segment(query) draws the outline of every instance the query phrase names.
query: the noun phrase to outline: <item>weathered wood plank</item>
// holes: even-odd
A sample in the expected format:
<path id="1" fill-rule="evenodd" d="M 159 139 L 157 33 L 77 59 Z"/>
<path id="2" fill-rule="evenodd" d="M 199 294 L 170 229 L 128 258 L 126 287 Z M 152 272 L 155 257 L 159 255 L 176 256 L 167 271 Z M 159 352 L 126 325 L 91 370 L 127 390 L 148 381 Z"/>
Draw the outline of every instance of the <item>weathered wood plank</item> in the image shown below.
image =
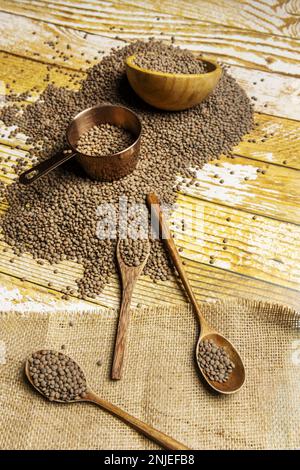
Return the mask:
<path id="1" fill-rule="evenodd" d="M 187 182 L 181 184 L 182 192 L 196 198 L 248 211 L 254 214 L 263 215 L 284 221 L 292 222 L 296 224 L 300 224 L 300 196 L 299 192 L 300 182 L 300 175 L 299 170 L 238 156 L 233 159 L 223 156 L 219 159 L 207 163 L 198 174 L 192 186 Z M 14 172 L 11 167 L 19 156 L 24 155 L 24 151 L 0 145 L 0 159 L 6 167 L 7 175 L 1 175 L 1 180 L 8 182 Z M 5 163 L 6 155 L 10 155 L 10 161 Z"/>
<path id="2" fill-rule="evenodd" d="M 300 161 L 299 156 L 300 150 L 299 127 L 299 123 L 294 121 L 261 114 L 255 114 L 255 122 L 259 124 L 250 134 L 245 136 L 242 142 L 233 149 L 234 154 L 267 163 L 271 163 L 284 166 L 288 168 L 300 169 Z M 15 137 L 9 137 L 9 129 L 0 126 L 0 144 L 5 145 L 0 152 L 0 157 L 8 172 L 10 172 L 9 166 L 6 165 L 5 160 L 6 156 L 11 156 L 13 162 L 18 156 L 24 156 L 24 152 L 15 148 L 16 145 L 25 151 L 30 148 L 25 142 L 25 136 L 19 134 Z"/>
<path id="3" fill-rule="evenodd" d="M 44 13 L 50 15 L 52 21 L 61 22 L 66 19 L 76 25 L 81 24 L 81 29 L 85 29 L 83 21 L 93 24 L 92 17 L 99 18 L 104 17 L 109 19 L 112 13 L 114 13 L 117 25 L 121 23 L 124 15 L 138 16 L 141 20 L 153 12 L 159 12 L 165 15 L 174 15 L 180 18 L 186 18 L 209 22 L 216 25 L 224 25 L 229 28 L 238 26 L 241 30 L 259 31 L 263 33 L 291 37 L 300 37 L 299 16 L 299 7 L 296 2 L 291 2 L 287 0 L 269 0 L 265 2 L 261 0 L 250 1 L 228 0 L 183 0 L 176 2 L 169 0 L 158 1 L 154 0 L 128 0 L 124 2 L 91 0 L 80 1 L 76 0 L 61 0 L 54 2 L 45 1 L 33 2 L 29 0 L 6 0 L 1 2 L 1 9 L 28 16 L 39 17 Z M 159 15 L 160 20 L 163 15 Z"/>
<path id="4" fill-rule="evenodd" d="M 181 256 L 195 262 L 199 262 L 207 265 L 211 264 L 222 269 L 288 287 L 300 291 L 300 270 L 297 266 L 297 261 L 300 257 L 300 226 L 282 222 L 262 216 L 257 216 L 243 211 L 216 205 L 205 201 L 200 201 L 185 195 L 180 195 L 178 199 L 179 209 L 175 211 L 174 217 L 178 219 L 173 226 L 176 242 L 180 248 Z M 181 227 L 180 220 L 185 220 L 185 231 Z"/>
<path id="5" fill-rule="evenodd" d="M 249 96 L 254 96 L 257 100 L 255 103 L 255 110 L 261 112 L 277 116 L 286 117 L 291 119 L 300 120 L 300 109 L 299 105 L 300 95 L 300 84 L 299 79 L 293 79 L 275 74 L 267 73 L 252 69 L 247 69 L 239 67 L 230 67 L 230 73 L 235 77 L 238 82 L 246 91 Z"/>
<path id="6" fill-rule="evenodd" d="M 60 292 L 48 289 L 39 284 L 35 284 L 29 281 L 24 282 L 12 275 L 7 275 L 0 272 L 0 294 L 1 298 L 0 307 L 1 311 L 10 311 L 14 310 L 22 313 L 28 311 L 36 311 L 41 313 L 45 312 L 61 310 L 80 310 L 87 311 L 95 309 L 95 304 L 88 301 L 82 301 L 73 296 L 71 301 L 62 300 Z"/>
<path id="7" fill-rule="evenodd" d="M 182 0 L 178 2 L 171 0 L 125 0 L 134 6 L 138 5 L 146 9 L 164 13 L 169 13 L 183 17 L 209 21 L 219 24 L 223 24 L 230 27 L 238 25 L 239 28 L 294 37 L 300 37 L 300 28 L 299 17 L 300 11 L 299 2 L 286 0 L 222 0 Z"/>
<path id="8" fill-rule="evenodd" d="M 79 79 L 83 77 L 82 73 L 76 70 L 76 72 L 56 66 L 50 67 L 46 64 L 41 62 L 20 57 L 0 51 L 0 71 L 1 95 L 4 91 L 4 100 L 1 96 L 1 103 L 5 102 L 7 90 L 5 86 L 9 85 L 9 89 L 17 93 L 34 90 L 30 92 L 33 98 L 36 97 L 44 90 L 48 83 L 45 80 L 48 73 L 50 76 L 50 83 L 54 83 L 59 86 L 63 86 L 75 89 L 79 87 L 73 85 L 71 78 L 72 74 L 75 74 Z"/>
<path id="9" fill-rule="evenodd" d="M 300 76 L 300 41 L 296 39 L 279 37 L 254 31 L 243 30 L 234 26 L 230 27 L 208 23 L 201 21 L 189 20 L 167 14 L 160 16 L 158 22 L 156 14 L 139 8 L 112 2 L 104 2 L 101 9 L 92 4 L 77 5 L 76 12 L 76 18 L 72 13 L 73 7 L 69 6 L 67 11 L 62 11 L 63 5 L 58 5 L 54 8 L 45 1 L 38 4 L 18 2 L 17 7 L 10 10 L 19 13 L 29 15 L 25 17 L 3 12 L 0 13 L 1 48 L 9 52 L 14 49 L 24 56 L 24 51 L 31 57 L 30 53 L 31 49 L 38 49 L 34 54 L 41 49 L 50 61 L 53 55 L 51 48 L 44 43 L 52 36 L 58 34 L 60 39 L 75 45 L 71 62 L 75 62 L 82 52 L 86 52 L 88 42 L 90 49 L 88 56 L 94 56 L 97 51 L 97 45 L 100 41 L 95 34 L 100 34 L 107 37 L 107 43 L 114 42 L 116 36 L 122 40 L 129 41 L 136 39 L 147 39 L 150 35 L 159 38 L 169 39 L 174 35 L 177 44 L 213 57 L 222 59 L 223 63 L 291 75 Z M 95 33 L 84 41 L 85 34 L 82 30 Z M 9 2 L 5 2 L 3 9 L 10 11 Z M 30 19 L 30 17 L 42 20 L 43 23 Z M 16 40 L 16 34 L 21 37 Z M 42 24 L 47 20 L 49 24 Z M 80 45 L 80 50 L 75 46 Z"/>
<path id="10" fill-rule="evenodd" d="M 253 243 L 258 245 L 258 251 L 263 251 L 262 241 L 263 237 L 261 231 L 252 240 L 252 234 L 247 236 L 244 228 L 233 230 L 229 233 L 225 227 L 223 235 L 221 224 L 217 221 L 223 209 L 206 203 L 204 213 L 204 221 L 205 233 L 202 237 L 203 245 L 198 242 L 196 259 L 194 251 L 188 250 L 186 240 L 175 238 L 177 245 L 184 248 L 182 254 L 186 264 L 186 269 L 194 289 L 199 300 L 215 300 L 219 298 L 247 297 L 284 303 L 297 307 L 300 299 L 300 294 L 294 289 L 287 289 L 275 283 L 262 280 L 254 279 L 250 276 L 231 272 L 226 268 L 224 259 L 218 259 L 222 243 L 221 237 L 228 234 L 228 250 L 227 259 L 235 263 L 237 258 L 245 262 L 245 247 L 254 253 Z M 67 286 L 76 287 L 75 280 L 82 275 L 82 267 L 72 262 L 64 262 L 52 267 L 48 265 L 38 265 L 29 255 L 17 256 L 12 264 L 9 260 L 13 257 L 11 250 L 3 253 L 3 248 L 7 246 L 1 241 L 0 248 L 1 271 L 7 276 L 11 276 L 5 283 L 4 287 L 8 285 L 11 289 L 20 288 L 24 289 L 28 298 L 32 298 L 35 302 L 39 298 L 41 289 L 36 286 L 43 286 L 50 295 L 45 297 L 45 302 L 48 306 L 48 299 L 54 302 L 62 297 L 60 293 Z M 152 281 L 147 277 L 143 276 L 139 281 L 135 290 L 133 300 L 133 306 L 165 303 L 170 304 L 182 303 L 186 301 L 180 286 L 175 280 L 166 282 L 157 282 L 154 290 Z M 97 299 L 89 301 L 96 305 L 117 307 L 119 302 L 119 282 L 117 276 L 113 276 L 111 282 Z M 273 255 L 272 250 L 276 249 L 277 240 L 268 253 L 263 253 L 261 259 L 255 255 L 261 265 L 261 271 L 267 269 L 262 264 Z M 281 234 L 279 242 L 280 250 L 285 250 L 284 246 L 283 234 L 288 232 L 288 224 L 283 224 L 280 229 Z M 262 223 L 267 231 L 274 228 L 274 222 L 265 218 Z M 208 263 L 209 255 L 212 251 L 216 256 L 216 264 L 212 265 Z M 73 295 L 67 304 L 78 308 L 75 299 Z M 219 224 L 218 235 L 214 236 L 212 231 Z M 22 298 L 17 289 L 15 295 L 20 303 Z M 221 260 L 223 264 L 223 268 L 216 266 Z M 202 256 L 206 263 L 198 262 Z M 299 287 L 299 283 L 288 282 Z M 270 278 L 277 280 L 273 273 Z M 58 269 L 58 274 L 54 274 L 54 269 Z M 24 276 L 27 281 L 20 281 Z M 267 266 L 272 270 L 269 261 Z M 50 281 L 52 287 L 47 287 Z M 78 307 L 83 308 L 83 302 Z M 207 254 L 202 255 L 205 249 Z M 244 218 L 249 215 L 243 214 Z M 38 293 L 36 298 L 36 288 Z"/>
<path id="11" fill-rule="evenodd" d="M 300 126 L 299 122 L 275 117 L 263 114 L 255 114 L 255 120 L 259 125 L 252 131 L 250 135 L 246 136 L 240 144 L 234 148 L 234 153 L 239 155 L 258 160 L 286 166 L 291 168 L 300 169 L 300 140 L 299 138 Z"/>
<path id="12" fill-rule="evenodd" d="M 299 192 L 300 182 L 300 172 L 296 170 L 236 156 L 232 159 L 223 156 L 220 160 L 216 160 L 208 163 L 199 171 L 194 185 L 189 185 L 189 182 L 182 184 L 182 192 L 194 197 L 230 207 L 243 209 L 254 214 L 264 215 L 279 220 L 292 222 L 296 224 L 300 224 L 300 196 Z"/>
<path id="13" fill-rule="evenodd" d="M 65 283 L 59 281 L 58 277 L 54 277 L 48 268 L 48 274 L 41 272 L 40 266 L 33 265 L 31 261 L 23 264 L 20 270 L 10 268 L 9 274 L 0 273 L 1 297 L 1 310 L 21 309 L 19 311 L 32 310 L 40 311 L 54 309 L 90 310 L 98 306 L 105 307 L 119 307 L 119 280 L 115 277 L 111 279 L 111 283 L 97 299 L 88 301 L 78 300 L 75 296 L 71 296 L 69 301 L 62 300 L 60 290 L 67 285 L 73 285 L 75 276 L 67 266 L 61 266 L 59 276 L 64 278 Z M 258 300 L 264 300 L 286 304 L 298 309 L 300 298 L 299 292 L 265 282 L 231 273 L 220 269 L 193 262 L 192 260 L 186 260 L 186 270 L 199 301 L 212 301 L 223 298 L 229 298 L 246 297 Z M 176 281 L 160 282 L 153 287 L 153 283 L 147 278 L 143 276 L 139 281 L 133 294 L 132 307 L 164 304 L 181 304 L 186 302 L 186 298 L 179 285 Z M 46 286 L 51 280 L 56 287 L 51 288 Z M 26 275 L 27 281 L 21 281 L 21 277 Z"/>

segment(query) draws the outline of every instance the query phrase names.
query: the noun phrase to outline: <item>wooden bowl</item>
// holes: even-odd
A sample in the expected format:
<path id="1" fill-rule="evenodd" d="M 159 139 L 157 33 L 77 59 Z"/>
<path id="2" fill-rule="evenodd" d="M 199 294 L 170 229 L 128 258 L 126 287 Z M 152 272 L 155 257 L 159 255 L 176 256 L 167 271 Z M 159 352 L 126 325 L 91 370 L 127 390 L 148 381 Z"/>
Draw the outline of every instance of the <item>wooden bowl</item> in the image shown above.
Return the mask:
<path id="1" fill-rule="evenodd" d="M 202 102 L 215 88 L 222 74 L 222 69 L 217 63 L 201 59 L 206 65 L 208 72 L 203 74 L 176 74 L 160 72 L 141 68 L 134 63 L 135 57 L 133 54 L 125 60 L 127 78 L 131 86 L 138 96 L 151 105 L 157 108 L 170 111 L 176 111 L 190 108 Z"/>

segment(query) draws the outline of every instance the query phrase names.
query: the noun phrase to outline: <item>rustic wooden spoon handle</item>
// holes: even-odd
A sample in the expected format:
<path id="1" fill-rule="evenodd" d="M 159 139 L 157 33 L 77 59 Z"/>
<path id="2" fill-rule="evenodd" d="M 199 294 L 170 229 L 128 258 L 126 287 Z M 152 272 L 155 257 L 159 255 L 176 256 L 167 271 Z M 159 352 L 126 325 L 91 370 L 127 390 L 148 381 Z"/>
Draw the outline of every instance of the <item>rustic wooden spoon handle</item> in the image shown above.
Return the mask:
<path id="1" fill-rule="evenodd" d="M 111 378 L 115 380 L 120 380 L 122 375 L 123 364 L 127 335 L 128 328 L 130 316 L 130 307 L 134 285 L 135 283 L 133 278 L 130 282 L 124 282 L 123 278 L 122 301 L 120 310 L 119 315 L 118 326 L 116 335 L 114 352 L 112 368 L 111 374 Z"/>
<path id="2" fill-rule="evenodd" d="M 160 230 L 162 239 L 165 244 L 169 254 L 177 270 L 181 280 L 185 288 L 187 294 L 202 324 L 206 323 L 201 311 L 186 274 L 181 260 L 177 249 L 172 237 L 167 223 L 164 215 L 161 209 L 160 202 L 158 196 L 154 193 L 149 193 L 147 196 L 147 202 L 149 209 L 151 212 L 151 218 L 153 215 L 159 225 Z"/>
<path id="3" fill-rule="evenodd" d="M 85 399 L 98 405 L 107 411 L 121 419 L 124 422 L 128 424 L 136 430 L 161 446 L 165 449 L 170 450 L 189 450 L 189 448 L 177 441 L 136 418 L 121 409 L 120 408 L 101 398 L 92 391 L 89 391 Z"/>

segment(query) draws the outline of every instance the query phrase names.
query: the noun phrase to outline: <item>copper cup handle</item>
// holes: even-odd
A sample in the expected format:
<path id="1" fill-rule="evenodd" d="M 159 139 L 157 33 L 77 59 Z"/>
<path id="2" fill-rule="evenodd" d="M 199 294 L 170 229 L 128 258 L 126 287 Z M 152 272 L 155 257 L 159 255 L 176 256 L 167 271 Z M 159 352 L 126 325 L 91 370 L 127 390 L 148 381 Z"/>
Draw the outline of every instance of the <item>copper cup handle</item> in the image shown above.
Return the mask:
<path id="1" fill-rule="evenodd" d="M 20 183 L 25 184 L 25 185 L 30 184 L 39 178 L 45 175 L 49 172 L 75 156 L 76 154 L 75 152 L 67 153 L 66 154 L 59 152 L 48 159 L 36 165 L 30 169 L 22 173 L 19 178 Z"/>

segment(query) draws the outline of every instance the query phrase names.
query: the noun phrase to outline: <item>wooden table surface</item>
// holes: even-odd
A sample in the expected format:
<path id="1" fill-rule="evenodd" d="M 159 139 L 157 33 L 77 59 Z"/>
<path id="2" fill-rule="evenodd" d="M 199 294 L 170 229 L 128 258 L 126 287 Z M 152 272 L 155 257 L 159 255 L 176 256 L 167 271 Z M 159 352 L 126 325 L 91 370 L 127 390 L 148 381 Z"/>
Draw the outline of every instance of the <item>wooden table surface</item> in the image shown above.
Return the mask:
<path id="1" fill-rule="evenodd" d="M 299 134 L 300 104 L 300 0 L 181 0 L 128 0 L 122 1 L 70 0 L 0 0 L 0 93 L 4 94 L 7 83 L 18 93 L 36 85 L 36 97 L 44 89 L 47 66 L 51 66 L 51 79 L 59 86 L 68 84 L 68 74 L 77 71 L 83 78 L 85 69 L 95 62 L 98 49 L 108 53 L 112 47 L 139 38 L 169 38 L 174 35 L 177 43 L 212 58 L 218 58 L 230 66 L 230 71 L 251 97 L 255 95 L 255 119 L 260 125 L 234 149 L 235 159 L 230 159 L 224 156 L 205 165 L 199 175 L 200 187 L 184 189 L 178 196 L 180 210 L 187 214 L 197 214 L 200 223 L 184 236 L 178 235 L 176 241 L 186 262 L 187 271 L 198 298 L 205 301 L 223 298 L 246 297 L 283 303 L 298 308 L 300 297 L 300 143 Z M 23 256 L 10 264 L 11 251 L 3 252 L 4 242 L 0 241 L 1 274 L 0 285 L 1 309 L 40 310 L 63 308 L 92 309 L 99 305 L 106 307 L 117 306 L 119 301 L 119 284 L 117 275 L 96 300 L 81 301 L 74 296 L 68 301 L 62 300 L 61 289 L 67 285 L 72 286 L 82 271 L 81 266 L 71 262 L 60 263 L 58 276 L 46 265 L 40 266 L 28 256 Z M 175 280 L 154 285 L 148 277 L 142 277 L 134 293 L 133 305 L 173 304 L 185 302 L 185 298 Z M 10 166 L 18 156 L 27 154 L 23 136 L 19 135 L 15 138 L 0 137 L 1 181 L 8 184 L 14 179 Z M 45 42 L 58 40 L 58 50 L 67 51 L 67 43 L 72 44 L 72 55 L 68 61 L 53 57 L 53 50 Z M 2 124 L 0 134 L 9 135 Z M 4 161 L 7 155 L 13 156 L 9 164 Z M 264 141 L 263 136 L 267 133 L 275 134 Z M 6 211 L 6 205 L 2 202 L 1 211 Z M 210 264 L 210 255 L 214 256 L 214 263 Z M 225 237 L 227 249 L 223 249 Z M 50 281 L 54 287 L 46 287 Z"/>

